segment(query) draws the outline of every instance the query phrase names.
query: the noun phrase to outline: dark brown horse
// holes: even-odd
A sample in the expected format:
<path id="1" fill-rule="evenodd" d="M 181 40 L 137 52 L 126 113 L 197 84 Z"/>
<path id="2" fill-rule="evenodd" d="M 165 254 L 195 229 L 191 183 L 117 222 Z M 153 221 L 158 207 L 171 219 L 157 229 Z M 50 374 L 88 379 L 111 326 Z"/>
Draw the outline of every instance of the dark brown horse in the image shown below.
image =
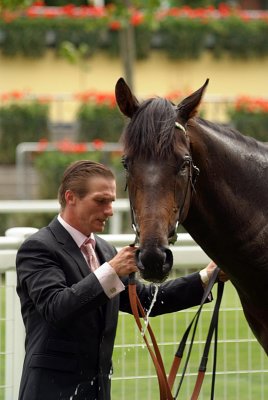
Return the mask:
<path id="1" fill-rule="evenodd" d="M 195 116 L 208 81 L 199 89 L 176 106 L 163 98 L 152 98 L 140 103 L 122 78 L 116 83 L 116 97 L 119 108 L 131 120 L 122 136 L 124 148 L 124 165 L 127 171 L 127 182 L 133 219 L 139 241 L 137 260 L 141 274 L 145 279 L 157 282 L 166 279 L 173 263 L 172 253 L 168 246 L 176 233 L 178 223 L 182 224 L 189 233 L 207 254 L 212 259 L 228 274 L 240 297 L 246 318 L 255 336 L 268 354 L 268 146 L 242 134 L 235 130 L 205 120 Z M 200 173 L 196 181 L 198 169 Z"/>

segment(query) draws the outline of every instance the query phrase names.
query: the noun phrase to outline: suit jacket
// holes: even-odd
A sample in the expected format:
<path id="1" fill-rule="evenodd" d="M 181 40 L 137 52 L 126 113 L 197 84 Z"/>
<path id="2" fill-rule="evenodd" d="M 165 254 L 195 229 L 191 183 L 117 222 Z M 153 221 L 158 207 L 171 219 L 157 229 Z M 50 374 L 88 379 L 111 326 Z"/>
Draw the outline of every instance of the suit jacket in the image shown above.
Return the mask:
<path id="1" fill-rule="evenodd" d="M 127 287 L 127 279 L 123 280 L 126 290 L 112 299 L 108 299 L 95 275 L 90 272 L 87 264 L 80 250 L 70 235 L 55 218 L 47 227 L 41 229 L 25 241 L 20 248 L 17 255 L 17 290 L 21 303 L 21 310 L 26 332 L 25 349 L 25 357 L 20 388 L 19 400 L 64 400 L 77 399 L 90 400 L 95 399 L 110 400 L 110 377 L 112 365 L 112 355 L 119 310 L 131 313 Z M 179 310 L 199 304 L 204 293 L 198 272 L 185 277 L 162 283 L 151 316 Z M 96 235 L 96 251 L 101 264 L 115 256 L 116 249 Z M 144 307 L 148 309 L 153 290 L 151 286 L 138 283 L 137 292 Z"/>

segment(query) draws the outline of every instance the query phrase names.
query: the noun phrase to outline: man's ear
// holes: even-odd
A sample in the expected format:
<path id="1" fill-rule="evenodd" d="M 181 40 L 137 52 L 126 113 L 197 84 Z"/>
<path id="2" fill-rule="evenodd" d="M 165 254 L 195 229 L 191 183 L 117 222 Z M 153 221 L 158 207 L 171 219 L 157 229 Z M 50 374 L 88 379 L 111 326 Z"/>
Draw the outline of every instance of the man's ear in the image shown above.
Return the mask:
<path id="1" fill-rule="evenodd" d="M 66 190 L 65 194 L 65 198 L 66 204 L 71 205 L 75 204 L 76 200 L 76 197 L 73 191 L 71 190 Z"/>

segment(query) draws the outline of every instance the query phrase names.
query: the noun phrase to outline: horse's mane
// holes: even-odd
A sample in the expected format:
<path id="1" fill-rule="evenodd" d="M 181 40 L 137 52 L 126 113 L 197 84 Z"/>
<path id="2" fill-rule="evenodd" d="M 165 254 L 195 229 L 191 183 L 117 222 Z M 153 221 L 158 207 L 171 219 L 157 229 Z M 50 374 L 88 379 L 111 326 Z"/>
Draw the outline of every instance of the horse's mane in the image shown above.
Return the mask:
<path id="1" fill-rule="evenodd" d="M 195 120 L 197 124 L 202 126 L 206 128 L 210 128 L 214 131 L 215 131 L 220 135 L 222 134 L 231 138 L 236 138 L 243 141 L 245 137 L 238 131 L 230 125 L 228 124 L 223 124 L 214 122 L 204 119 L 200 117 L 196 117 Z M 191 125 L 191 124 L 192 123 L 188 124 Z"/>
<path id="2" fill-rule="evenodd" d="M 232 126 L 228 124 L 222 124 L 209 121 L 199 117 L 193 118 L 198 125 L 204 128 L 209 128 L 215 132 L 216 132 L 218 136 L 228 137 L 237 143 L 240 143 L 242 147 L 245 145 L 250 147 L 255 148 L 265 147 L 267 152 L 267 143 L 261 142 L 252 137 L 243 134 Z M 193 119 L 189 121 L 189 126 L 192 126 Z"/>
<path id="3" fill-rule="evenodd" d="M 175 129 L 175 123 L 177 115 L 177 107 L 168 100 L 164 98 L 155 97 L 142 102 L 127 126 L 124 131 L 121 139 L 123 143 L 125 154 L 130 157 L 137 157 L 141 156 L 144 159 L 155 159 L 162 160 L 175 153 L 179 145 L 179 139 L 178 130 Z M 225 125 L 209 121 L 199 117 L 194 117 L 187 122 L 188 128 L 199 128 L 215 132 L 216 135 L 224 140 L 228 137 L 239 146 L 254 149 L 259 152 L 263 151 L 267 154 L 267 144 L 259 141 L 251 137 L 244 135 L 229 125 Z"/>
<path id="4" fill-rule="evenodd" d="M 137 157 L 141 154 L 143 158 L 153 158 L 162 159 L 172 152 L 173 154 L 176 147 L 176 140 L 177 136 L 175 131 L 176 109 L 172 103 L 166 99 L 157 97 L 146 100 L 141 104 L 123 133 L 122 138 L 125 152 L 129 157 L 133 156 Z"/>

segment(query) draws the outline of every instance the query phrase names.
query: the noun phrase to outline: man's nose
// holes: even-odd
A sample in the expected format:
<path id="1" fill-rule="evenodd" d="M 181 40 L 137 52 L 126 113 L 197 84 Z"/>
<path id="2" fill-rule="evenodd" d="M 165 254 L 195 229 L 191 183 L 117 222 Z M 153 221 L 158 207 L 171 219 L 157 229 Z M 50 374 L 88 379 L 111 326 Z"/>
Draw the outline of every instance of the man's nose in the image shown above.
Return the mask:
<path id="1" fill-rule="evenodd" d="M 114 215 L 113 214 L 113 209 L 112 202 L 111 204 L 107 204 L 107 207 L 105 209 L 105 215 L 110 216 Z"/>

